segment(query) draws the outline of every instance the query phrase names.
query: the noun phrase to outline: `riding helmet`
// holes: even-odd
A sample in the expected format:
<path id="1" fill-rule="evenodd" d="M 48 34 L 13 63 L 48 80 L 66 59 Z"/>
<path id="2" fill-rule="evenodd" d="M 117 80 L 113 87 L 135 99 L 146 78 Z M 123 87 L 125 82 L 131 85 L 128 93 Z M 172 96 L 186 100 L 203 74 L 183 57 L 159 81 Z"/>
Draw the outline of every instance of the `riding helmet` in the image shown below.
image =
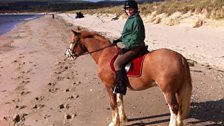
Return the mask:
<path id="1" fill-rule="evenodd" d="M 134 0 L 126 0 L 125 2 L 124 9 L 126 10 L 128 8 L 132 8 L 138 10 L 138 6 L 136 1 Z"/>

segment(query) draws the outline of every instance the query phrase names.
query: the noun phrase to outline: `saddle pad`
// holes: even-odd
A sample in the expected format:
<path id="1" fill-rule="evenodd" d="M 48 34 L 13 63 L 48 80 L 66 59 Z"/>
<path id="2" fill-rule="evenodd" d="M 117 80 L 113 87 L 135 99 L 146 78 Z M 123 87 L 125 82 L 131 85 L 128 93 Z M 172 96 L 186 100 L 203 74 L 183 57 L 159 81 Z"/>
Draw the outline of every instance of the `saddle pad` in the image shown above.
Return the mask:
<path id="1" fill-rule="evenodd" d="M 137 77 L 141 76 L 142 72 L 142 67 L 144 59 L 144 58 L 146 54 L 142 55 L 138 57 L 137 57 L 133 60 L 131 61 L 132 63 L 131 67 L 127 73 L 127 76 L 130 77 Z M 118 55 L 118 53 L 116 53 L 111 60 L 110 65 L 112 71 L 115 72 L 115 69 L 113 63 L 114 65 L 114 62 Z"/>

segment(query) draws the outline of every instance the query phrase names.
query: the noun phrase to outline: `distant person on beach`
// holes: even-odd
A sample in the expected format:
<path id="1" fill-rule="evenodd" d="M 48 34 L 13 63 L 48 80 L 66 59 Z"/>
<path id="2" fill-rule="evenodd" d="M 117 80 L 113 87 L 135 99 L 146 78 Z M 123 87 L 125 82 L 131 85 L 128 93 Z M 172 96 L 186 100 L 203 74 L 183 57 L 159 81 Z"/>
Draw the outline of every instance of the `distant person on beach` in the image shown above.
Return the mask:
<path id="1" fill-rule="evenodd" d="M 56 18 L 55 17 L 54 13 L 53 15 L 52 13 L 52 19 Z"/>
<path id="2" fill-rule="evenodd" d="M 145 45 L 144 41 L 145 37 L 145 28 L 142 20 L 139 14 L 137 2 L 134 0 L 126 0 L 125 3 L 124 8 L 125 12 L 128 16 L 128 18 L 123 28 L 123 30 L 119 39 L 113 40 L 113 44 L 115 44 L 115 46 L 118 42 L 122 42 L 123 43 L 125 47 L 120 50 L 119 53 L 119 54 L 114 63 L 115 70 L 116 76 L 116 85 L 113 90 L 115 94 L 116 93 L 120 93 L 124 95 L 126 94 L 127 88 L 126 86 L 127 80 L 126 72 L 124 68 L 125 65 L 138 54 L 140 53 L 140 51 L 144 49 Z"/>

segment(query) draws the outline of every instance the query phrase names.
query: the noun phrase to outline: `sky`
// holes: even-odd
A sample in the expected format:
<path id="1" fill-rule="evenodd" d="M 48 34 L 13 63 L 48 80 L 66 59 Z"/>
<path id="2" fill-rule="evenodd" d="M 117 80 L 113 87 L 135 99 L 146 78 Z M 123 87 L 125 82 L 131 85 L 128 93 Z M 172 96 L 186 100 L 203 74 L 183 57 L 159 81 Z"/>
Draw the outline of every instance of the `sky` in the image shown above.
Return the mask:
<path id="1" fill-rule="evenodd" d="M 87 0 L 85 1 L 96 2 L 101 1 L 103 0 Z M 123 1 L 121 0 L 114 0 L 117 1 Z"/>
<path id="2" fill-rule="evenodd" d="M 102 1 L 102 0 L 83 0 L 83 1 L 98 2 L 98 1 Z M 0 1 L 18 1 L 18 0 L 0 0 Z M 115 0 L 115 1 L 122 1 L 122 0 Z M 76 1 L 76 0 L 71 0 L 71 1 Z M 50 1 L 54 1 L 54 0 L 50 0 Z M 29 1 L 32 1 L 32 0 L 29 0 Z M 21 0 L 20 1 L 21 1 Z M 24 0 L 25 1 L 25 0 Z M 28 0 L 27 1 L 28 1 Z M 41 1 L 41 0 L 40 0 Z"/>
<path id="3" fill-rule="evenodd" d="M 97 2 L 101 0 L 99 0 L 88 0 L 86 1 Z"/>

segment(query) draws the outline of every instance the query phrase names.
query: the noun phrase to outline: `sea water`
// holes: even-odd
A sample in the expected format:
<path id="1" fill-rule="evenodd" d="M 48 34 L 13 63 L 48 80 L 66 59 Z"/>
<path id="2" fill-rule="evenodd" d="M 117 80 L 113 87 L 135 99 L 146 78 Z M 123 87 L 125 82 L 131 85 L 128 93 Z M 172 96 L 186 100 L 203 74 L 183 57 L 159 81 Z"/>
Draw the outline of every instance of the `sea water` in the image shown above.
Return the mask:
<path id="1" fill-rule="evenodd" d="M 0 36 L 5 33 L 8 32 L 14 28 L 17 24 L 27 20 L 31 20 L 39 17 L 43 15 L 40 14 L 0 14 Z"/>

